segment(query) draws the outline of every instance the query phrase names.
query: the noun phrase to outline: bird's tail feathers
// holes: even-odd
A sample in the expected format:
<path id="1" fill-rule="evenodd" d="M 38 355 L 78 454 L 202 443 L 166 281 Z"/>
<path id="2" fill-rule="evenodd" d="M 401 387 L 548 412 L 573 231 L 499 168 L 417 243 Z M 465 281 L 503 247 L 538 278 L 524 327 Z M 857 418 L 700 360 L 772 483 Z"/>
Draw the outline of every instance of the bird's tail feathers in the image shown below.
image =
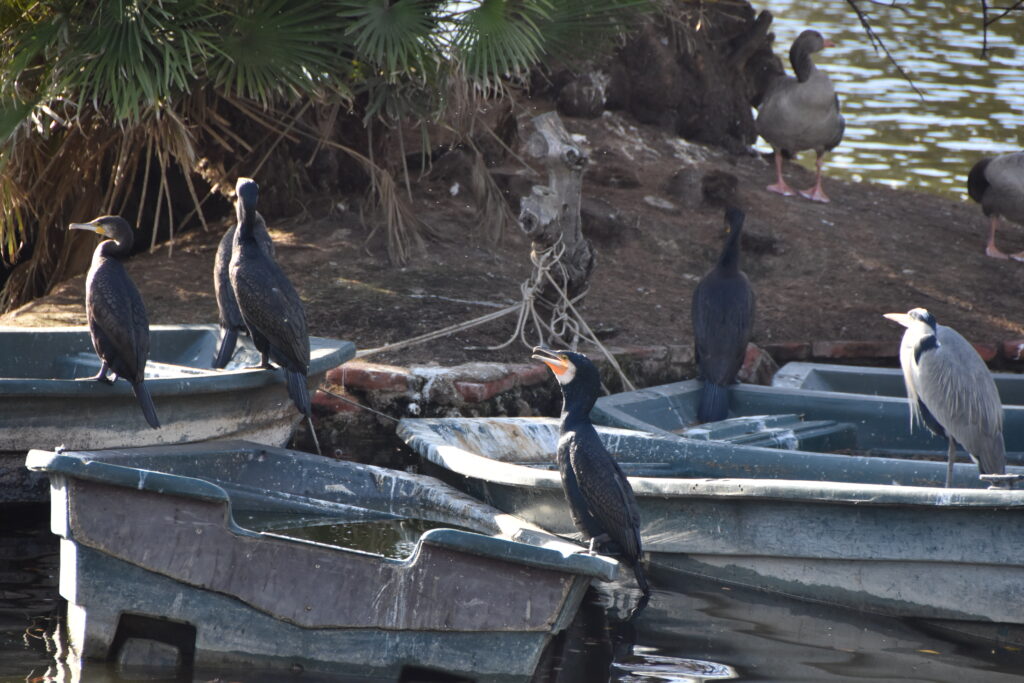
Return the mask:
<path id="1" fill-rule="evenodd" d="M 152 428 L 157 429 L 160 425 L 152 398 L 146 386 L 142 380 L 137 383 L 132 385 L 133 392 L 147 422 Z"/>
<path id="2" fill-rule="evenodd" d="M 287 370 L 287 376 L 288 392 L 300 413 L 307 417 L 311 417 L 312 414 L 310 397 L 305 374 L 295 371 Z"/>
<path id="3" fill-rule="evenodd" d="M 724 420 L 728 415 L 729 402 L 728 387 L 705 381 L 702 389 L 698 411 L 698 420 L 703 423 Z"/>
<path id="4" fill-rule="evenodd" d="M 633 619 L 641 611 L 646 607 L 649 602 L 651 595 L 651 590 L 641 565 L 638 561 L 633 567 L 633 571 L 639 588 L 642 594 L 640 599 L 630 612 L 628 619 Z"/>
<path id="5" fill-rule="evenodd" d="M 218 369 L 223 369 L 231 361 L 237 341 L 238 330 L 232 327 L 227 327 L 224 332 L 219 348 L 213 363 L 213 368 Z"/>

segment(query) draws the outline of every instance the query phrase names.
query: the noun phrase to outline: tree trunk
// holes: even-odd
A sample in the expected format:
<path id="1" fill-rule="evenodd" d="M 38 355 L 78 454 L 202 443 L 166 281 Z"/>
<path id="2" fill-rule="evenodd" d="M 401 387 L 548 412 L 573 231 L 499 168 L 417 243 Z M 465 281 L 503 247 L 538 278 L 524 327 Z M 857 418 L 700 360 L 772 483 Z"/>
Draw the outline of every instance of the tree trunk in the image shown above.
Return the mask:
<path id="1" fill-rule="evenodd" d="M 532 241 L 531 256 L 535 264 L 548 267 L 553 282 L 545 278 L 538 289 L 534 304 L 544 326 L 551 332 L 545 336 L 548 343 L 561 342 L 573 347 L 577 339 L 565 339 L 559 331 L 565 328 L 559 322 L 566 310 L 565 297 L 578 308 L 588 287 L 588 279 L 596 263 L 596 253 L 590 241 L 582 236 L 580 210 L 583 172 L 588 160 L 583 150 L 576 145 L 555 112 L 549 112 L 531 119 L 534 130 L 524 144 L 528 156 L 543 163 L 549 173 L 547 186 L 534 186 L 531 195 L 523 198 L 519 219 L 521 228 Z"/>

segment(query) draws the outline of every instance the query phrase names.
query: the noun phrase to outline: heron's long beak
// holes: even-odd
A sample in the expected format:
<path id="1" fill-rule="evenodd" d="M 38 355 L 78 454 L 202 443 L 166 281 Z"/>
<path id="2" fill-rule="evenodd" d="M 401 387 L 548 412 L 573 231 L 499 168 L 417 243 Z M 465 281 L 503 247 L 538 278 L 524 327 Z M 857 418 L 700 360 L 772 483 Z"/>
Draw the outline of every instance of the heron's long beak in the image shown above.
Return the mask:
<path id="1" fill-rule="evenodd" d="M 888 313 L 882 316 L 905 327 L 910 327 L 913 323 L 913 318 L 909 315 L 905 313 Z"/>
<path id="2" fill-rule="evenodd" d="M 540 361 L 546 364 L 556 376 L 562 375 L 568 370 L 570 363 L 568 359 L 554 351 L 541 347 L 534 347 L 533 350 L 532 358 Z"/>
<path id="3" fill-rule="evenodd" d="M 87 230 L 102 235 L 106 234 L 102 226 L 89 222 L 91 223 L 72 223 L 69 225 L 69 229 Z"/>

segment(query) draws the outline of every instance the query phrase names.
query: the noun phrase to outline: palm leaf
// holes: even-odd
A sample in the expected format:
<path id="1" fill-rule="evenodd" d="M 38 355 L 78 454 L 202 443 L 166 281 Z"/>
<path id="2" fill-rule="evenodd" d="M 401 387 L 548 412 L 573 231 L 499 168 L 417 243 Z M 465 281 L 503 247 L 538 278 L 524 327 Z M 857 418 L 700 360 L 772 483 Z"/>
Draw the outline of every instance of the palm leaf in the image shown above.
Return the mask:
<path id="1" fill-rule="evenodd" d="M 438 42 L 434 33 L 437 27 L 437 20 L 434 11 L 438 3 L 433 0 L 364 0 L 342 0 L 340 15 L 349 23 L 344 33 L 350 40 L 356 59 L 374 65 L 390 83 L 405 76 L 423 80 L 428 63 L 437 59 Z"/>
<path id="2" fill-rule="evenodd" d="M 342 84 L 346 74 L 345 61 L 339 58 L 338 38 L 346 28 L 334 4 L 317 0 L 252 0 L 239 9 L 222 27 L 223 37 L 209 65 L 209 71 L 213 84 L 231 94 L 256 100 L 265 104 L 276 98 L 298 97 L 326 92 L 347 96 Z"/>
<path id="3" fill-rule="evenodd" d="M 489 88 L 494 88 L 503 77 L 520 73 L 538 61 L 543 52 L 543 38 L 539 26 L 548 21 L 551 4 L 542 0 L 528 2 L 521 0 L 483 0 L 478 6 L 461 14 L 455 22 L 453 45 L 462 63 L 466 76 L 479 85 Z"/>

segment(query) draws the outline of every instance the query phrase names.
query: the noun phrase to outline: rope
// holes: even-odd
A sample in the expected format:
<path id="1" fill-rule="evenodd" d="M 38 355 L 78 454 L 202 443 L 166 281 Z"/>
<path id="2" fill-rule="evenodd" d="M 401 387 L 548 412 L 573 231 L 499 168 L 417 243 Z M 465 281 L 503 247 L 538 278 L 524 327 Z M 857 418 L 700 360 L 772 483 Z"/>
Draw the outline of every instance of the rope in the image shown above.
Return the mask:
<path id="1" fill-rule="evenodd" d="M 330 396 L 343 401 L 360 408 L 391 421 L 398 423 L 400 420 L 363 404 L 325 389 L 320 388 L 320 391 Z"/>
<path id="2" fill-rule="evenodd" d="M 604 355 L 616 372 L 627 390 L 634 390 L 635 386 L 626 375 L 612 353 L 600 342 L 575 305 L 587 295 L 589 288 L 570 298 L 564 284 L 569 280 L 567 270 L 561 259 L 565 252 L 565 246 L 560 239 L 548 248 L 531 251 L 531 261 L 534 267 L 531 276 L 520 285 L 521 301 L 515 304 L 470 320 L 379 347 L 357 351 L 356 358 L 362 358 L 404 348 L 460 332 L 518 311 L 516 327 L 511 336 L 503 343 L 490 347 L 466 347 L 472 349 L 497 350 L 507 347 L 518 339 L 528 348 L 545 344 L 545 339 L 558 339 L 567 344 L 570 350 L 576 350 L 581 339 L 593 345 Z M 537 310 L 536 302 L 542 289 L 549 284 L 558 293 L 559 299 L 552 307 L 551 321 L 544 321 Z M 537 342 L 532 344 L 527 338 L 527 326 L 531 321 L 537 334 Z M 559 276 L 557 280 L 552 271 L 557 269 Z"/>
<path id="3" fill-rule="evenodd" d="M 568 345 L 570 350 L 577 350 L 580 338 L 597 347 L 615 370 L 626 389 L 631 391 L 636 388 L 626 375 L 614 356 L 601 342 L 575 306 L 589 291 L 589 287 L 571 299 L 564 285 L 568 280 L 567 270 L 561 259 L 565 251 L 565 246 L 560 239 L 545 249 L 530 252 L 534 270 L 530 278 L 521 285 L 522 300 L 517 305 L 520 311 L 515 331 L 505 342 L 486 350 L 496 350 L 506 347 L 518 339 L 529 348 L 544 344 L 546 339 L 559 339 Z M 552 308 L 551 322 L 545 322 L 537 311 L 535 303 L 541 290 L 548 283 L 559 294 L 559 299 Z M 527 321 L 532 322 L 538 336 L 537 344 L 531 344 L 526 337 Z M 551 273 L 556 266 L 560 276 L 557 280 Z"/>

